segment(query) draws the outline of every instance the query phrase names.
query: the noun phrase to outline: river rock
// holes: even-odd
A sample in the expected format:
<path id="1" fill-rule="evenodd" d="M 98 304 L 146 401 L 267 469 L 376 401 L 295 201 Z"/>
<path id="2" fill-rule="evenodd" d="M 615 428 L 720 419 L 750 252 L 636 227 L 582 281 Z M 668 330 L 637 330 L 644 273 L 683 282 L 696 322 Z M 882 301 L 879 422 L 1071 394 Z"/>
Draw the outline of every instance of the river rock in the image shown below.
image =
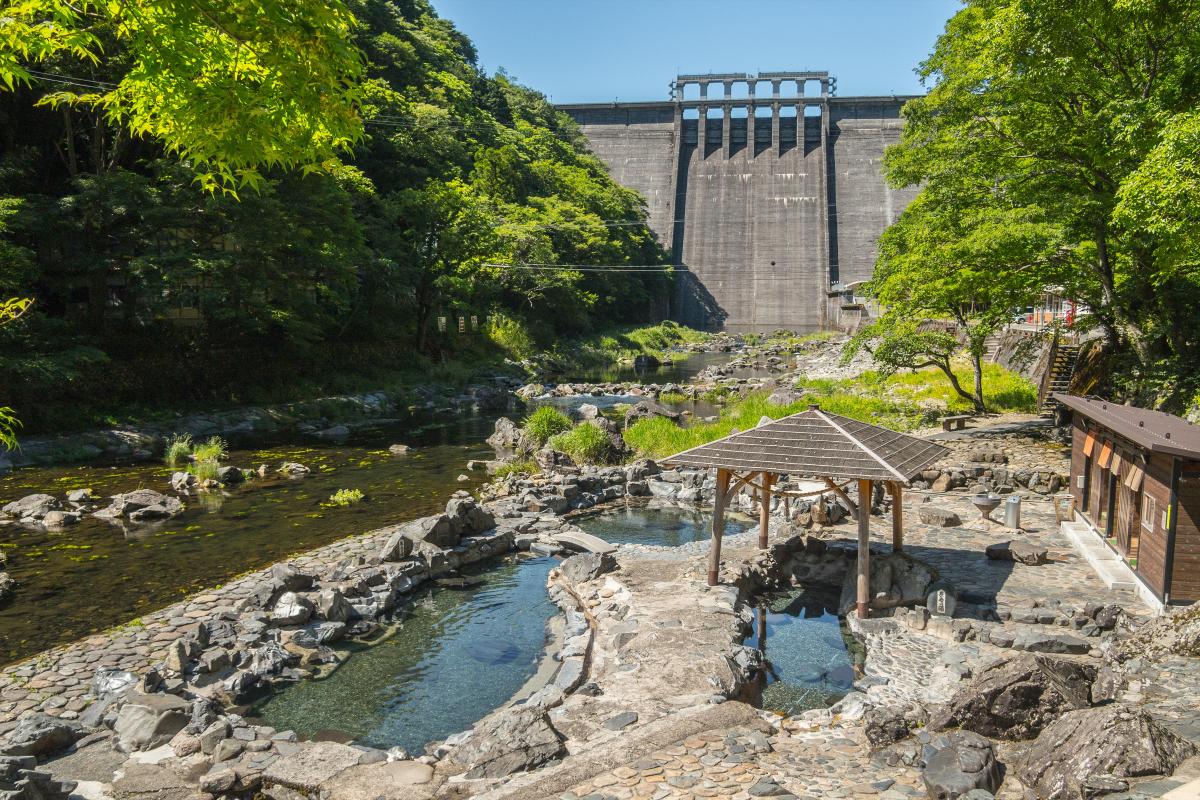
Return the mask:
<path id="1" fill-rule="evenodd" d="M 128 696 L 118 715 L 114 728 L 118 749 L 128 753 L 153 749 L 168 742 L 189 723 L 191 715 L 191 703 L 183 698 L 169 694 L 143 694 L 139 692 Z"/>
<path id="2" fill-rule="evenodd" d="M 233 466 L 226 466 L 218 469 L 217 474 L 217 478 L 222 484 L 229 485 L 235 485 L 245 482 L 245 475 L 240 468 Z"/>
<path id="3" fill-rule="evenodd" d="M 316 609 L 319 616 L 331 622 L 345 623 L 353 616 L 353 608 L 337 588 L 321 591 L 316 605 Z"/>
<path id="4" fill-rule="evenodd" d="M 578 408 L 576 412 L 580 420 L 590 420 L 598 418 L 600 415 L 600 410 L 595 404 L 583 403 Z"/>
<path id="5" fill-rule="evenodd" d="M 305 465 L 295 462 L 284 462 L 276 472 L 291 477 L 299 477 L 308 474 L 311 470 Z"/>
<path id="6" fill-rule="evenodd" d="M 448 515 L 442 515 L 426 517 L 407 524 L 400 529 L 403 536 L 409 539 L 414 546 L 420 543 L 427 543 L 443 549 L 455 547 L 459 542 L 461 534 L 461 524 L 456 524 Z"/>
<path id="7" fill-rule="evenodd" d="M 14 595 L 17 584 L 8 572 L 0 570 L 0 605 L 4 604 Z"/>
<path id="8" fill-rule="evenodd" d="M 541 711 L 515 707 L 506 709 L 483 720 L 473 728 L 469 737 L 451 752 L 449 759 L 467 768 L 465 777 L 469 779 L 496 778 L 538 767 L 562 755 L 565 751 L 561 739 Z"/>
<path id="9" fill-rule="evenodd" d="M 68 800 L 77 787 L 76 782 L 55 780 L 50 773 L 36 770 L 36 759 L 31 756 L 0 756 L 0 798 L 7 800 Z"/>
<path id="10" fill-rule="evenodd" d="M 49 528 L 61 528 L 76 524 L 81 520 L 81 515 L 78 511 L 51 510 L 45 514 L 41 521 L 43 525 Z"/>
<path id="11" fill-rule="evenodd" d="M 405 535 L 404 530 L 398 530 L 388 538 L 379 555 L 380 560 L 384 562 L 394 562 L 403 560 L 409 557 L 413 549 L 413 540 Z"/>
<path id="12" fill-rule="evenodd" d="M 48 494 L 32 494 L 4 505 L 0 510 L 8 516 L 27 523 L 40 522 L 50 511 L 62 509 L 62 504 L 58 499 Z"/>
<path id="13" fill-rule="evenodd" d="M 169 483 L 172 489 L 178 492 L 189 492 L 198 487 L 198 479 L 196 475 L 190 472 L 182 471 L 177 471 L 172 474 Z"/>
<path id="14" fill-rule="evenodd" d="M 495 518 L 492 513 L 479 506 L 475 499 L 463 492 L 446 503 L 446 515 L 460 526 L 460 535 L 473 536 L 478 535 L 495 527 Z"/>
<path id="15" fill-rule="evenodd" d="M 680 414 L 661 404 L 648 400 L 640 400 L 625 411 L 625 426 L 627 427 L 643 419 L 660 417 L 674 421 L 678 421 Z"/>
<path id="16" fill-rule="evenodd" d="M 311 575 L 301 572 L 292 562 L 284 562 L 273 565 L 270 570 L 271 586 L 275 592 L 300 592 L 309 590 L 314 586 L 316 579 Z"/>
<path id="17" fill-rule="evenodd" d="M 1159 724 L 1145 711 L 1130 706 L 1114 704 L 1068 712 L 1047 726 L 1018 759 L 1017 774 L 1024 785 L 1045 800 L 1081 800 L 1093 796 L 1105 778 L 1123 778 L 1172 774 L 1182 761 L 1196 754 L 1196 748 L 1171 730 Z"/>
<path id="18" fill-rule="evenodd" d="M 86 733 L 78 724 L 40 713 L 36 713 L 20 720 L 7 736 L 7 741 L 0 743 L 0 756 L 26 756 L 45 757 L 59 753 L 70 747 Z"/>
<path id="19" fill-rule="evenodd" d="M 957 513 L 951 510 L 925 503 L 918 506 L 918 515 L 921 522 L 925 524 L 941 527 L 958 527 L 962 525 L 961 519 Z"/>
<path id="20" fill-rule="evenodd" d="M 138 489 L 131 492 L 112 496 L 110 505 L 92 515 L 98 518 L 107 519 L 127 517 L 132 521 L 138 522 L 171 517 L 183 511 L 183 505 L 179 499 L 150 489 Z"/>
<path id="21" fill-rule="evenodd" d="M 306 598 L 292 591 L 288 591 L 279 597 L 271 612 L 271 620 L 273 624 L 281 626 L 297 625 L 304 624 L 311 616 L 313 609 L 313 604 Z"/>
<path id="22" fill-rule="evenodd" d="M 1046 564 L 1048 557 L 1048 551 L 1046 547 L 1019 541 L 1009 541 L 990 544 L 986 548 L 986 556 L 991 560 L 1010 561 L 1030 565 L 1037 565 Z"/>
<path id="23" fill-rule="evenodd" d="M 1000 784 L 1001 775 L 992 743 L 978 734 L 968 731 L 960 731 L 936 738 L 930 746 L 933 752 L 926 757 L 926 765 L 923 776 L 928 796 L 932 800 L 955 800 L 976 789 L 994 793 Z"/>
<path id="24" fill-rule="evenodd" d="M 565 559 L 558 568 L 563 577 L 573 585 L 577 585 L 596 578 L 603 574 L 614 571 L 617 567 L 616 559 L 610 553 L 581 553 Z"/>
<path id="25" fill-rule="evenodd" d="M 522 428 L 510 419 L 506 417 L 501 417 L 495 421 L 493 434 L 486 439 L 486 443 L 500 454 L 518 457 L 527 455 L 533 451 L 535 445 L 525 434 Z"/>
<path id="26" fill-rule="evenodd" d="M 1032 739 L 1048 724 L 1065 712 L 1090 707 L 1092 686 L 1096 676 L 1095 667 L 1072 661 L 1025 653 L 984 668 L 946 704 L 930 714 L 929 727 L 933 730 L 958 727 L 994 738 L 1015 740 Z"/>
<path id="27" fill-rule="evenodd" d="M 399 444 L 394 444 L 388 447 L 388 451 L 391 455 L 398 456 L 408 454 L 411 448 L 407 445 Z"/>

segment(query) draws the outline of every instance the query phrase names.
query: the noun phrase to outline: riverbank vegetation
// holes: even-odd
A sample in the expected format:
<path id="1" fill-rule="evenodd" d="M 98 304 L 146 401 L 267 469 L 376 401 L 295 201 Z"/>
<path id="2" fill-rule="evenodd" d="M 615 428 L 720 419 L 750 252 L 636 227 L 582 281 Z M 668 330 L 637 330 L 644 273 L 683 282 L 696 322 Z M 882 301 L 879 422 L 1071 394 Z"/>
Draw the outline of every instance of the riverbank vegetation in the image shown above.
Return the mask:
<path id="1" fill-rule="evenodd" d="M 905 104 L 903 138 L 885 153 L 885 174 L 894 187 L 920 186 L 918 196 L 881 238 L 879 261 L 868 290 L 889 308 L 882 324 L 862 337 L 901 367 L 938 359 L 946 342 L 921 323 L 947 324 L 978 365 L 986 336 L 1047 293 L 1075 302 L 1074 329 L 1096 334 L 1084 355 L 1106 379 L 1093 390 L 1178 411 L 1200 390 L 1200 278 L 1195 259 L 1200 202 L 1200 3 L 1190 0 L 1155 2 L 966 0 L 918 71 L 931 90 Z M 977 406 L 982 401 L 976 380 L 966 392 Z"/>
<path id="2" fill-rule="evenodd" d="M 607 330 L 660 318 L 671 283 L 670 271 L 592 272 L 557 265 L 665 265 L 669 262 L 647 226 L 643 198 L 613 182 L 573 122 L 538 94 L 501 73 L 485 74 L 470 42 L 424 0 L 305 3 L 283 14 L 288 24 L 252 32 L 253 52 L 205 17 L 152 21 L 176 33 L 163 39 L 222 59 L 281 53 L 275 68 L 289 70 L 287 84 L 250 80 L 221 70 L 207 119 L 190 113 L 204 103 L 204 84 L 173 73 L 190 63 L 175 52 L 150 65 L 168 74 L 147 74 L 139 42 L 160 40 L 107 9 L 74 20 L 86 33 L 79 46 L 12 52 L 13 40 L 0 39 L 0 66 L 22 69 L 11 91 L 0 91 L 0 296 L 33 298 L 33 309 L 0 332 L 4 403 L 26 422 L 26 432 L 90 425 L 115 410 L 276 402 L 373 384 L 390 377 L 464 371 Z M 261 100 L 332 148 L 313 157 L 286 126 L 232 123 Z M 103 114 L 108 100 L 139 103 L 162 81 L 177 91 L 152 125 L 140 127 L 137 115 Z M 288 38 L 303 28 L 332 50 L 308 84 L 305 71 L 288 67 L 289 53 L 314 51 Z M 168 111 L 190 121 L 186 142 L 170 138 Z M 49 3 L 33 2 L 20 10 L 31 31 Z M 361 118 L 347 121 L 337 114 L 347 94 Z M 336 92 L 321 93 L 329 74 L 341 75 Z M 273 142 L 283 157 L 258 160 Z M 628 347 L 618 336 L 601 350 Z M 329 107 L 305 105 L 318 94 Z"/>
<path id="3" fill-rule="evenodd" d="M 735 429 L 746 430 L 755 426 L 763 416 L 775 419 L 805 410 L 812 403 L 817 403 L 824 411 L 902 431 L 910 431 L 933 424 L 944 415 L 968 410 L 971 406 L 956 393 L 939 370 L 928 369 L 919 371 L 886 375 L 874 371 L 848 379 L 801 379 L 795 384 L 800 398 L 788 404 L 771 403 L 765 392 L 751 394 L 728 405 L 717 421 L 681 427 L 672 420 L 660 417 L 643 419 L 630 426 L 623 434 L 627 443 L 640 457 L 661 458 L 727 436 Z M 987 390 L 985 397 L 989 407 L 997 412 L 1034 412 L 1036 404 L 1036 389 L 1028 381 L 994 364 L 986 364 L 984 368 Z M 970 368 L 961 364 L 956 367 L 960 376 L 969 375 Z"/>

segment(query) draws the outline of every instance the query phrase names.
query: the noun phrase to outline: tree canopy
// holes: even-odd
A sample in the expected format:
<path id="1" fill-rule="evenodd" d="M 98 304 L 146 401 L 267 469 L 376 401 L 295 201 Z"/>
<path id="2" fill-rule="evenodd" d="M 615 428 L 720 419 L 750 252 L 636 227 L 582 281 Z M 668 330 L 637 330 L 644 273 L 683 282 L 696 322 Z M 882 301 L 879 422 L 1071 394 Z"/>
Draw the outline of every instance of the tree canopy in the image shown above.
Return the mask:
<path id="1" fill-rule="evenodd" d="M 1197 111 L 1200 94 L 1200 4 L 1194 0 L 969 0 L 948 24 L 918 74 L 931 86 L 929 93 L 906 104 L 903 138 L 884 157 L 888 179 L 895 186 L 921 185 L 919 198 L 885 237 L 876 287 L 887 295 L 899 272 L 947 276 L 913 291 L 915 298 L 940 297 L 949 284 L 962 297 L 978 297 L 977 307 L 1012 301 L 1026 290 L 1052 290 L 1086 305 L 1090 312 L 1079 323 L 1097 328 L 1127 392 L 1144 395 L 1177 392 L 1191 382 L 1197 357 L 1195 223 L 1200 217 L 1200 154 Z M 932 220 L 934 229 L 953 234 L 946 244 L 932 245 L 912 229 Z"/>

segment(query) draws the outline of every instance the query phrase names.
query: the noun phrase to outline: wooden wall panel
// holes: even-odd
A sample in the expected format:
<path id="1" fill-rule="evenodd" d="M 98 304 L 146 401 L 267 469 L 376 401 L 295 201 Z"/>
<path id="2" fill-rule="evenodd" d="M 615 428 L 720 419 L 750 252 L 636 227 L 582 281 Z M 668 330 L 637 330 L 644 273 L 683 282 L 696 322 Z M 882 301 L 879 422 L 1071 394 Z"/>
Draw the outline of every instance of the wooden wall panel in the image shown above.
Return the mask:
<path id="1" fill-rule="evenodd" d="M 1156 507 L 1151 529 L 1141 528 L 1137 572 L 1161 598 L 1165 587 L 1167 532 L 1162 525 L 1162 512 L 1169 508 L 1171 483 L 1175 460 L 1171 456 L 1153 455 L 1148 462 L 1143 487 L 1145 494 L 1154 498 Z"/>
<path id="2" fill-rule="evenodd" d="M 1200 464 L 1188 461 L 1184 466 L 1184 473 L 1178 485 L 1178 506 L 1170 591 L 1171 602 L 1194 602 L 1200 600 Z"/>

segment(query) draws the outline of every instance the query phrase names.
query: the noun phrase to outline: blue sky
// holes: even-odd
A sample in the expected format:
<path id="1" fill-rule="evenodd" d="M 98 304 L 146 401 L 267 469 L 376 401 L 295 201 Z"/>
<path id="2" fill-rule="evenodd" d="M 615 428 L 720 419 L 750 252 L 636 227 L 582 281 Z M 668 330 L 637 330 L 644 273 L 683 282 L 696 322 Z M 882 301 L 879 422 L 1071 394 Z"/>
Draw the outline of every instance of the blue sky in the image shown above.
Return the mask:
<path id="1" fill-rule="evenodd" d="M 958 0 L 619 0 L 431 0 L 439 14 L 450 19 L 476 43 L 482 65 L 490 72 L 500 68 L 560 103 L 667 99 L 669 81 L 678 73 L 743 72 L 794 69 L 829 70 L 838 80 L 838 95 L 910 94 L 922 91 L 913 69 L 927 55 L 948 18 L 959 8 Z"/>

